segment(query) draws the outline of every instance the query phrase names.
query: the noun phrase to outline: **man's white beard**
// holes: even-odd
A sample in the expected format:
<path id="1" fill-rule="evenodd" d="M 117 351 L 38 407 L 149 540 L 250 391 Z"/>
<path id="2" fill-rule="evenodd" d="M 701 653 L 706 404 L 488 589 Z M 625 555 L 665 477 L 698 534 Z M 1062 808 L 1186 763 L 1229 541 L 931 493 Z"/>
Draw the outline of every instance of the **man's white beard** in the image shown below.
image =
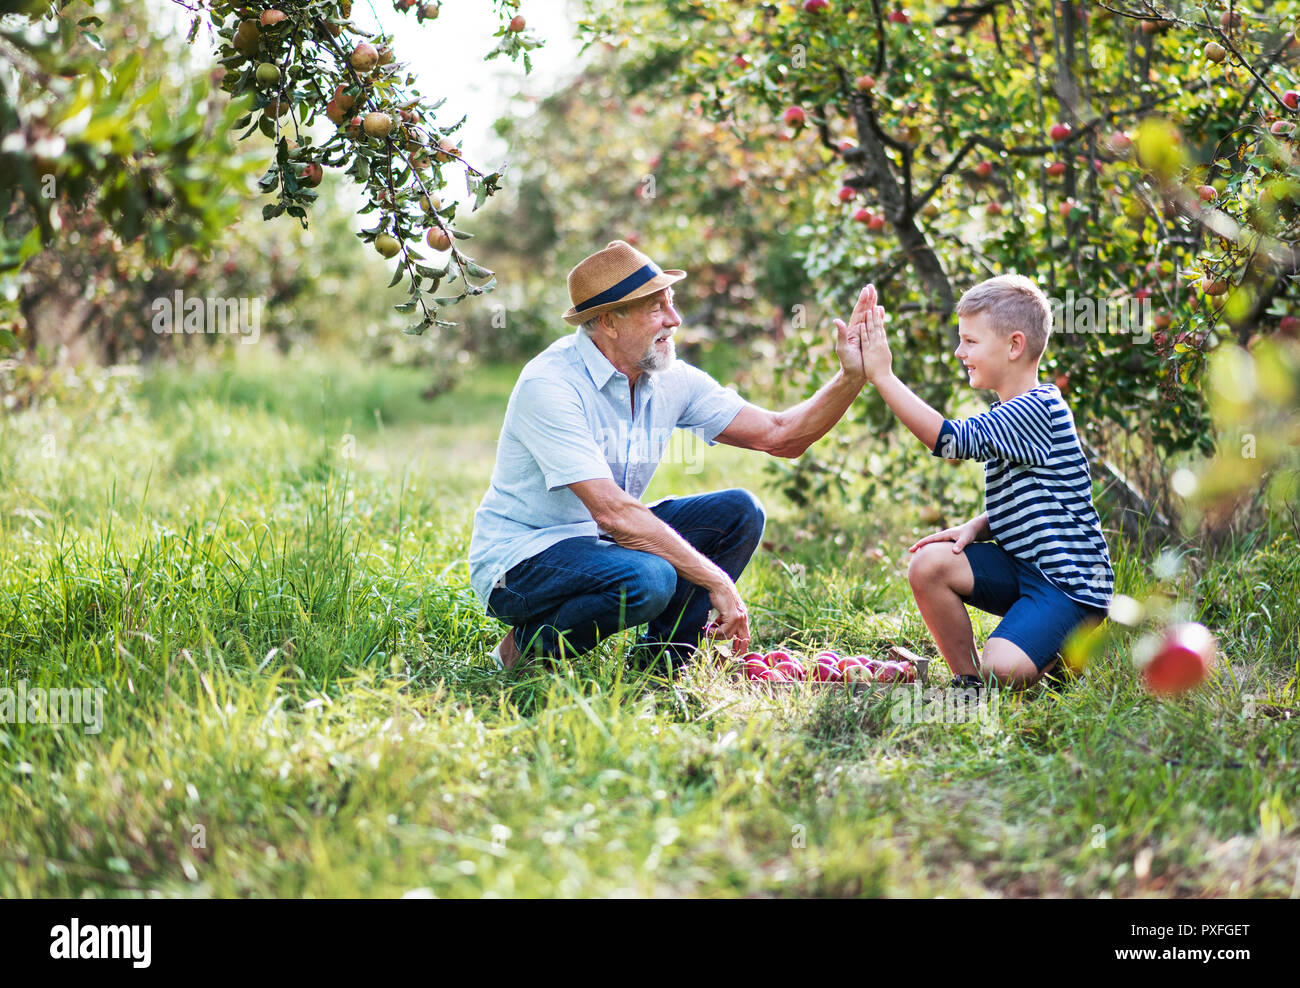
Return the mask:
<path id="1" fill-rule="evenodd" d="M 673 363 L 675 359 L 675 342 L 670 338 L 667 342 L 667 351 L 661 353 L 653 340 L 645 355 L 638 361 L 637 368 L 644 373 L 657 373 L 668 369 Z"/>

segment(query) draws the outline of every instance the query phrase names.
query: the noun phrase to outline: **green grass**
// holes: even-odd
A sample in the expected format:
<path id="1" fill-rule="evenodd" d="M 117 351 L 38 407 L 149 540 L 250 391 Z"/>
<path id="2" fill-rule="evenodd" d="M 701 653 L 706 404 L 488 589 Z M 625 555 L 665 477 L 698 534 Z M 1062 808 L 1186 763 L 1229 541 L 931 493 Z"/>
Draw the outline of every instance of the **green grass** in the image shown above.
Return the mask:
<path id="1" fill-rule="evenodd" d="M 1209 687 L 1178 702 L 1158 702 L 1142 692 L 1130 657 L 1135 633 L 1121 633 L 1068 691 L 1004 695 L 991 731 L 977 723 L 898 723 L 899 695 L 798 690 L 766 694 L 705 663 L 674 688 L 623 673 L 620 637 L 561 674 L 495 675 L 484 658 L 503 630 L 483 615 L 467 585 L 465 557 L 473 511 L 490 475 L 495 438 L 517 367 L 477 371 L 456 391 L 425 403 L 420 372 L 258 356 L 225 367 L 163 370 L 142 378 L 91 374 L 51 403 L 6 419 L 0 455 L 0 686 L 104 688 L 104 730 L 94 735 L 74 725 L 0 723 L 0 895 L 336 896 L 623 895 L 1295 895 L 1300 855 L 1296 780 L 1300 557 L 1294 531 L 1280 524 L 1212 557 L 1191 553 L 1179 573 L 1157 578 L 1154 565 L 1113 542 L 1121 591 L 1143 599 L 1170 589 L 1218 634 L 1224 661 Z M 907 505 L 885 504 L 868 516 L 833 507 L 806 514 L 781 501 L 758 455 L 715 446 L 697 471 L 666 463 L 647 497 L 747 485 L 769 506 L 767 544 L 741 580 L 758 645 L 876 651 L 893 641 L 935 655 L 905 582 L 904 548 L 926 529 Z"/>

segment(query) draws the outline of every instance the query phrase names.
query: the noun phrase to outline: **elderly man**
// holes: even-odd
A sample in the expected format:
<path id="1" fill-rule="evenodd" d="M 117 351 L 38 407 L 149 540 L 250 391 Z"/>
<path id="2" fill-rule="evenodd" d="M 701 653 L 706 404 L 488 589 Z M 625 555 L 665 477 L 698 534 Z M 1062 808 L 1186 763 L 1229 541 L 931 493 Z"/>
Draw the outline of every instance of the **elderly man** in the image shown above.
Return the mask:
<path id="1" fill-rule="evenodd" d="M 860 295 L 848 328 L 837 319 L 839 371 L 814 396 L 787 411 L 772 412 L 750 404 L 700 370 L 676 359 L 672 335 L 681 322 L 670 286 L 687 276 L 680 270 L 664 270 L 625 241 L 615 241 L 575 266 L 567 280 L 572 307 L 562 317 L 578 331 L 552 344 L 524 367 L 509 400 L 489 489 L 476 512 L 469 556 L 471 584 L 491 615 L 512 627 L 492 656 L 500 667 L 511 668 L 524 656 L 578 655 L 619 629 L 649 625 L 637 644 L 643 662 L 682 666 L 698 644 L 714 607 L 716 635 L 744 650 L 749 641 L 748 615 L 735 583 L 761 539 L 764 511 L 752 493 L 737 489 L 644 504 L 640 501 L 675 429 L 688 430 L 711 445 L 720 442 L 784 457 L 798 457 L 841 418 L 865 384 L 858 330 L 877 295 L 870 285 Z"/>

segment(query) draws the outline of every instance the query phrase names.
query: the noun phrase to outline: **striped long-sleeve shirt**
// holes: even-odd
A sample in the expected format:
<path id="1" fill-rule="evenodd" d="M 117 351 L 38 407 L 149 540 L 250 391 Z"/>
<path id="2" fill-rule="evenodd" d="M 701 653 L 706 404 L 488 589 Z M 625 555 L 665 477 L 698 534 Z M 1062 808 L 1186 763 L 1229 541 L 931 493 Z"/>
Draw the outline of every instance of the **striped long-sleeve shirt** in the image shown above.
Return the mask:
<path id="1" fill-rule="evenodd" d="M 1091 478 L 1072 415 L 1055 385 L 1042 384 L 1005 402 L 994 402 L 989 411 L 964 420 L 944 420 L 934 452 L 938 457 L 985 460 L 986 484 L 985 498 L 991 532 L 1006 552 L 1032 565 L 1073 600 L 1096 607 L 1107 608 L 1113 589 L 1114 578 L 1107 546 L 1091 496 Z"/>

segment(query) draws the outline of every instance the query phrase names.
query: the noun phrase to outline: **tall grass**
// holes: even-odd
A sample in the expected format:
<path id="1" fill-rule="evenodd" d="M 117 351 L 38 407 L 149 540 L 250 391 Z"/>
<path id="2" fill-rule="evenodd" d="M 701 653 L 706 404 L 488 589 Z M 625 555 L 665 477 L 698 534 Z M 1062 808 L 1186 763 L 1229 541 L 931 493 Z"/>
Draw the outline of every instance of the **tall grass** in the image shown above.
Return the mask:
<path id="1" fill-rule="evenodd" d="M 755 689 L 707 662 L 673 686 L 625 670 L 621 637 L 558 673 L 495 674 L 484 657 L 503 629 L 484 616 L 468 588 L 464 554 L 515 369 L 493 368 L 432 403 L 420 402 L 417 372 L 340 367 L 324 354 L 300 366 L 272 359 L 205 370 L 164 370 L 145 378 L 91 375 L 59 401 L 6 420 L 0 453 L 0 686 L 103 688 L 104 728 L 95 735 L 76 725 L 0 723 L 0 894 L 9 895 L 1084 895 L 1292 895 L 1297 879 L 1296 694 L 1300 585 L 1295 534 L 1281 523 L 1212 558 L 1193 555 L 1169 573 L 1112 538 L 1121 591 L 1139 598 L 1173 590 L 1218 634 L 1226 662 L 1212 685 L 1185 700 L 1158 702 L 1142 692 L 1131 659 L 1134 634 L 1122 634 L 1070 688 L 1004 696 L 993 724 L 899 722 L 901 693 Z M 765 487 L 761 456 L 718 446 L 696 468 L 666 463 L 648 496 L 742 485 L 758 491 L 769 509 L 767 543 L 741 581 L 758 644 L 874 652 L 894 642 L 934 655 L 904 580 L 905 547 L 926 530 L 907 506 L 887 505 L 869 519 L 835 505 L 801 515 Z M 997 620 L 977 615 L 981 635 Z"/>

